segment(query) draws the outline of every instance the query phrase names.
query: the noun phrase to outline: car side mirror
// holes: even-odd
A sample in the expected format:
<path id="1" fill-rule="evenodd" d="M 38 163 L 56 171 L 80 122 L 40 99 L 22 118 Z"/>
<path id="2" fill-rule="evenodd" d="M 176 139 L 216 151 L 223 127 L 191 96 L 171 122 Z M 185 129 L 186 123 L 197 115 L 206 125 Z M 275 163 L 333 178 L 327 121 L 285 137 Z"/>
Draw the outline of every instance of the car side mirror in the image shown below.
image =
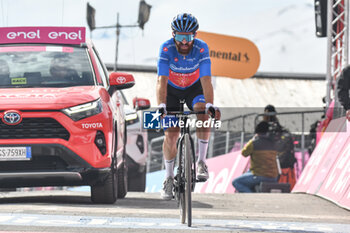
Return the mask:
<path id="1" fill-rule="evenodd" d="M 133 100 L 133 107 L 136 111 L 140 110 L 144 110 L 150 108 L 150 100 L 145 98 L 140 98 L 134 97 Z"/>
<path id="2" fill-rule="evenodd" d="M 110 86 L 114 87 L 115 90 L 120 90 L 130 88 L 134 86 L 135 84 L 135 80 L 132 74 L 116 72 L 112 72 L 109 76 L 109 80 Z"/>

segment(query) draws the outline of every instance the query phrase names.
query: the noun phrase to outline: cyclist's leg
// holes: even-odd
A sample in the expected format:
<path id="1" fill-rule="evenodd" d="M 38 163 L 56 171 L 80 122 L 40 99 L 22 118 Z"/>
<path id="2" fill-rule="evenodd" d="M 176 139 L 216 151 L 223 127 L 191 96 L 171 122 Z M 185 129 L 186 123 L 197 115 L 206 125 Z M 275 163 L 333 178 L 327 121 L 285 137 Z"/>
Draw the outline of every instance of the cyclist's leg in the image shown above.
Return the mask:
<path id="1" fill-rule="evenodd" d="M 210 127 L 202 127 L 196 129 L 196 133 L 198 142 L 198 146 L 199 150 L 197 164 L 197 179 L 205 180 L 209 178 L 209 176 L 206 164 L 206 157 L 208 148 L 208 144 L 210 133 Z M 199 81 L 192 86 L 192 87 L 188 88 L 187 92 L 188 94 L 186 98 L 186 103 L 189 108 L 196 111 L 205 111 L 205 99 L 203 93 L 202 87 Z M 204 122 L 208 120 L 209 118 L 207 114 L 197 114 L 197 120 Z"/>
<path id="2" fill-rule="evenodd" d="M 186 215 L 186 204 L 184 188 L 185 188 L 185 173 L 184 166 L 185 166 L 184 162 L 185 152 L 178 160 L 179 167 L 178 167 L 176 176 L 174 180 L 174 196 L 177 201 L 180 211 L 180 215 L 181 223 L 185 223 Z M 182 145 L 178 140 L 180 132 L 180 128 L 176 128 L 169 128 L 163 132 L 165 132 L 165 139 L 163 145 L 163 149 L 165 158 L 170 158 L 174 161 L 177 154 L 182 151 Z M 167 112 L 174 111 L 181 111 L 180 106 L 181 106 L 180 102 L 183 98 L 183 91 L 178 89 L 172 88 L 168 85 L 167 108 Z M 180 151 L 177 151 L 179 147 Z"/>
<path id="3" fill-rule="evenodd" d="M 198 154 L 197 165 L 196 178 L 203 181 L 208 179 L 209 178 L 209 174 L 208 169 L 206 163 L 206 159 L 208 148 L 210 132 L 210 126 L 202 126 L 201 128 L 197 128 L 196 130 L 196 134 L 197 136 L 199 153 Z M 197 111 L 204 111 L 205 109 L 205 103 L 199 102 L 197 102 L 194 106 L 194 110 Z M 201 121 L 203 122 L 208 121 L 208 115 L 206 114 L 197 114 L 197 120 Z"/>
<path id="4" fill-rule="evenodd" d="M 199 155 L 198 160 L 197 162 L 201 161 L 206 162 L 206 156 L 208 147 L 208 143 L 210 134 L 210 127 L 204 125 L 204 126 L 201 127 L 196 129 L 196 134 L 198 139 L 199 151 Z M 197 100 L 193 106 L 194 111 L 205 111 L 205 103 L 203 102 L 198 102 L 205 99 L 203 95 L 199 95 L 193 100 L 195 101 Z M 197 114 L 197 120 L 203 122 L 208 121 L 209 118 L 207 114 Z"/>
<path id="5" fill-rule="evenodd" d="M 176 143 L 179 136 L 180 129 L 177 126 L 176 128 L 172 127 L 165 130 L 164 134 L 165 136 L 163 143 L 163 149 L 164 159 L 169 161 L 170 160 L 174 160 L 176 156 L 177 150 Z"/>
<path id="6" fill-rule="evenodd" d="M 197 111 L 205 111 L 205 104 L 206 106 L 205 99 L 203 93 L 202 87 L 200 81 L 196 82 L 195 84 L 186 90 L 187 94 L 186 99 L 186 103 L 188 107 L 192 110 Z M 206 127 L 204 126 L 196 129 L 196 133 L 198 141 L 199 149 L 199 154 L 197 162 L 201 161 L 205 162 L 206 161 L 206 157 L 209 137 L 210 135 L 210 127 Z M 197 114 L 197 120 L 204 122 L 208 120 L 210 117 L 206 114 Z"/>
<path id="7" fill-rule="evenodd" d="M 169 128 L 164 131 L 164 135 L 165 135 L 163 143 L 163 153 L 166 172 L 165 179 L 163 184 L 163 188 L 161 192 L 161 197 L 166 200 L 172 199 L 173 195 L 172 193 L 174 177 L 174 164 L 177 151 L 176 144 L 177 140 L 179 136 L 179 128 L 173 128 Z M 176 90 L 173 90 L 173 88 L 169 88 L 168 84 L 167 97 L 167 111 L 174 111 L 179 109 L 179 99 L 176 95 Z"/>
<path id="8" fill-rule="evenodd" d="M 177 150 L 176 143 L 179 136 L 180 129 L 177 127 L 170 127 L 172 128 L 167 128 L 164 132 L 165 136 L 163 144 L 163 149 L 164 159 L 169 161 L 170 160 L 174 160 L 176 156 Z M 167 87 L 167 111 L 179 111 L 180 107 L 180 100 L 182 96 L 183 91 L 177 89 L 169 85 Z"/>

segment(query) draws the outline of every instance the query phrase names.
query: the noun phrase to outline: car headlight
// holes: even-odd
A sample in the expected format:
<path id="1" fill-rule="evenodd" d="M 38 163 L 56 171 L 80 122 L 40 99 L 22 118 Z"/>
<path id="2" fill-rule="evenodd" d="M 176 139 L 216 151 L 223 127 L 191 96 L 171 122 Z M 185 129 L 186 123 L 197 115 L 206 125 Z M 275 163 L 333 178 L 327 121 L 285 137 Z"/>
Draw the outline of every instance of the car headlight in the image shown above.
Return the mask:
<path id="1" fill-rule="evenodd" d="M 72 119 L 74 121 L 78 121 L 85 118 L 98 114 L 102 112 L 102 103 L 100 99 L 97 100 L 89 103 L 87 103 L 83 104 L 68 108 L 62 110 L 62 112 Z"/>
<path id="2" fill-rule="evenodd" d="M 127 125 L 131 125 L 139 121 L 139 119 L 137 113 L 130 113 L 132 114 L 127 114 L 125 117 L 125 118 Z"/>

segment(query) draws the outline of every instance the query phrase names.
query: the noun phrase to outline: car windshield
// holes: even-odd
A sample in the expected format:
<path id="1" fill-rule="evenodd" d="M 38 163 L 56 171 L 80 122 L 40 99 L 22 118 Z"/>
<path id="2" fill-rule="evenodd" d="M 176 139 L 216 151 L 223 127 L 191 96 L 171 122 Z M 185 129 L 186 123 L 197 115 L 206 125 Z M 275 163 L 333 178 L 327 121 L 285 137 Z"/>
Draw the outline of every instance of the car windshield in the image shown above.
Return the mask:
<path id="1" fill-rule="evenodd" d="M 74 47 L 54 46 L 38 45 L 40 46 L 20 46 L 0 47 L 0 88 L 11 88 L 44 87 L 62 87 L 77 86 L 94 85 L 94 78 L 86 49 Z"/>

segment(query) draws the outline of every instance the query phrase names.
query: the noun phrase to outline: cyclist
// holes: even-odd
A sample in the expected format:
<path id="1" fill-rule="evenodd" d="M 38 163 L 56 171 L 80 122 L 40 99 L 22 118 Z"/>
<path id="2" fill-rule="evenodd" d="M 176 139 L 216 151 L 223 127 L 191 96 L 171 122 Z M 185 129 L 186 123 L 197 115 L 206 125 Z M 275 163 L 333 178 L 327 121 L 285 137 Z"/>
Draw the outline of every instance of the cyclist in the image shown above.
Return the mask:
<path id="1" fill-rule="evenodd" d="M 213 87 L 211 81 L 211 63 L 207 44 L 203 41 L 195 38 L 197 29 L 199 27 L 197 19 L 192 15 L 187 13 L 182 13 L 174 17 L 171 24 L 172 31 L 172 38 L 163 43 L 160 49 L 160 53 L 158 62 L 157 99 L 159 106 L 159 111 L 164 117 L 168 111 L 178 111 L 180 106 L 180 100 L 184 99 L 188 108 L 195 111 L 205 111 L 217 120 L 219 120 L 221 115 L 219 109 L 213 105 Z M 174 162 L 177 152 L 176 143 L 179 136 L 180 128 L 170 128 L 165 131 L 165 138 L 163 144 L 163 149 L 166 171 L 166 175 L 161 196 L 165 201 L 174 198 L 172 193 L 174 177 Z M 210 132 L 210 128 L 201 127 L 197 129 L 197 134 L 199 149 L 199 153 L 197 163 L 197 179 L 203 180 L 207 180 L 209 176 L 206 164 L 206 156 Z M 197 120 L 204 121 L 208 120 L 208 115 L 204 114 L 197 114 Z"/>

